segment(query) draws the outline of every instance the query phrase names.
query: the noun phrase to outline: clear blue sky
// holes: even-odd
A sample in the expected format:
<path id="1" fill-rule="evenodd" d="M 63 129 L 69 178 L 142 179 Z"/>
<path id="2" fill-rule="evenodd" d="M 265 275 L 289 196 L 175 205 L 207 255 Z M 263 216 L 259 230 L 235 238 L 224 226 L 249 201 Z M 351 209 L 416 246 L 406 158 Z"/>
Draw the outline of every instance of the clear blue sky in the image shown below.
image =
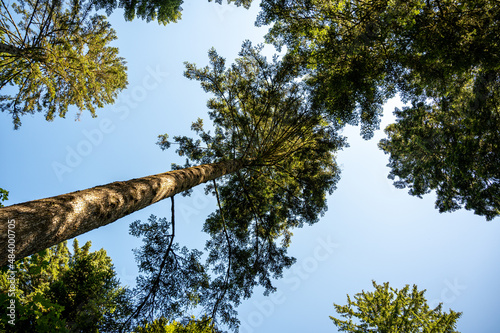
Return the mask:
<path id="1" fill-rule="evenodd" d="M 426 297 L 433 303 L 444 302 L 444 308 L 464 312 L 458 327 L 461 332 L 498 332 L 500 299 L 499 239 L 500 227 L 498 219 L 489 222 L 466 211 L 440 215 L 435 209 L 433 194 L 421 199 L 409 196 L 405 190 L 396 190 L 388 179 L 387 157 L 377 147 L 377 143 L 384 135 L 381 129 L 371 141 L 363 141 L 358 134 L 359 128 L 347 128 L 344 133 L 349 139 L 350 147 L 339 153 L 338 159 L 342 167 L 342 177 L 337 190 L 328 200 L 329 210 L 317 225 L 295 230 L 290 253 L 297 258 L 297 264 L 275 283 L 279 291 L 272 297 L 264 297 L 259 289 L 239 307 L 239 318 L 243 324 L 240 332 L 335 332 L 336 328 L 327 316 L 334 314 L 332 303 L 346 304 L 346 295 L 372 289 L 371 279 L 381 283 L 388 280 L 393 287 L 401 288 L 406 284 L 417 284 L 420 289 L 427 289 Z M 157 134 L 188 135 L 191 122 L 200 117 L 208 120 L 205 104 L 208 97 L 196 82 L 183 78 L 184 60 L 203 66 L 208 63 L 207 51 L 212 46 L 231 63 L 245 38 L 259 43 L 267 29 L 255 29 L 254 23 L 259 7 L 255 3 L 250 10 L 200 1 L 187 0 L 184 6 L 183 18 L 179 23 L 166 26 L 141 21 L 125 22 L 118 10 L 109 18 L 119 38 L 115 43 L 128 63 L 129 85 L 115 105 L 98 110 L 98 119 L 83 113 L 80 121 L 74 121 L 75 112 L 48 124 L 40 114 L 23 118 L 21 129 L 14 131 L 9 114 L 0 114 L 0 186 L 10 191 L 9 205 L 109 183 L 169 171 L 171 162 L 184 163 L 172 150 L 163 152 L 155 145 Z M 165 200 L 107 226 L 78 237 L 81 243 L 91 239 L 94 250 L 105 248 L 113 260 L 119 277 L 124 284 L 133 285 L 137 270 L 131 249 L 141 246 L 140 240 L 128 235 L 128 225 L 136 219 L 145 219 L 151 214 L 169 217 L 170 201 Z M 176 238 L 182 244 L 203 249 L 205 237 L 201 230 L 205 217 L 216 208 L 215 199 L 204 196 L 200 186 L 190 198 L 176 198 L 177 223 Z M 393 119 L 392 112 L 398 100 L 386 105 L 382 128 Z"/>

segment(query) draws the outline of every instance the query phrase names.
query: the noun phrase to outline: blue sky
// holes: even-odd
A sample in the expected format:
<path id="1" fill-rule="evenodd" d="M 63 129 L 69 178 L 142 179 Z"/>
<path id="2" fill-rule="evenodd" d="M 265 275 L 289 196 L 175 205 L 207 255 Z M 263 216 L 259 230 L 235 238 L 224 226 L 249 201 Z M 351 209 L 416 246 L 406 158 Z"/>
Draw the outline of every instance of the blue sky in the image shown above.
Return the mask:
<path id="1" fill-rule="evenodd" d="M 346 304 L 346 295 L 372 289 L 371 279 L 381 283 L 387 281 L 396 288 L 414 284 L 427 291 L 426 295 L 431 304 L 444 303 L 444 308 L 464 312 L 457 329 L 462 332 L 498 332 L 499 282 L 500 227 L 498 219 L 489 222 L 466 211 L 441 214 L 435 209 L 433 194 L 421 199 L 409 196 L 405 190 L 396 190 L 387 178 L 387 157 L 376 145 L 384 135 L 381 129 L 370 142 L 360 139 L 358 127 L 344 130 L 351 146 L 338 154 L 338 160 L 342 167 L 342 177 L 337 190 L 328 198 L 329 210 L 317 225 L 295 230 L 289 253 L 297 258 L 297 264 L 276 282 L 278 292 L 266 298 L 259 289 L 239 307 L 239 318 L 242 322 L 241 332 L 335 332 L 336 328 L 327 316 L 335 314 L 332 303 Z M 184 60 L 203 66 L 208 63 L 207 52 L 212 45 L 231 64 L 245 39 L 260 43 L 267 29 L 253 27 L 259 8 L 255 3 L 250 10 L 200 1 L 186 1 L 181 22 L 165 26 L 141 21 L 125 22 L 118 10 L 109 18 L 119 37 L 115 43 L 128 65 L 129 86 L 120 96 L 116 104 L 99 110 L 97 119 L 84 112 L 79 121 L 74 121 L 75 112 L 48 124 L 41 114 L 22 118 L 22 127 L 15 132 L 9 115 L 0 113 L 0 186 L 10 191 L 8 205 L 56 195 L 109 183 L 169 171 L 171 163 L 184 163 L 172 150 L 163 152 L 155 144 L 158 134 L 190 135 L 190 123 L 200 117 L 208 121 L 205 104 L 208 97 L 196 82 L 183 78 Z M 78 237 L 81 243 L 91 239 L 94 251 L 103 247 L 112 258 L 119 277 L 124 284 L 133 285 L 137 270 L 131 249 L 141 246 L 140 240 L 128 235 L 128 225 L 138 219 L 146 219 L 151 214 L 169 216 L 170 200 L 165 200 L 113 223 Z M 198 187 L 190 198 L 176 198 L 177 224 L 176 239 L 185 246 L 203 248 L 205 236 L 201 231 L 204 218 L 217 207 L 214 198 L 204 196 L 203 187 Z M 392 111 L 400 103 L 395 99 L 385 106 L 382 128 L 393 120 Z M 267 47 L 268 54 L 272 55 L 274 49 Z"/>

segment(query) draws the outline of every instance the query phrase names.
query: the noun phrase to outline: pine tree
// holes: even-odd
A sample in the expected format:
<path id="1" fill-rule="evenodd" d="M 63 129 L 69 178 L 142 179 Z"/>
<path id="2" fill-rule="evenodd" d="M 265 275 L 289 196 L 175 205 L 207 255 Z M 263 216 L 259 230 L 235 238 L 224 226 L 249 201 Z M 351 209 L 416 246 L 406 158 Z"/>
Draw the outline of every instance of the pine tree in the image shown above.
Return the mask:
<path id="1" fill-rule="evenodd" d="M 426 332 L 445 333 L 459 333 L 453 329 L 462 313 L 451 310 L 447 313 L 442 311 L 442 303 L 434 309 L 430 309 L 424 296 L 425 291 L 418 291 L 416 284 L 410 291 L 409 284 L 400 290 L 389 287 L 389 282 L 379 286 L 373 280 L 374 292 L 363 292 L 354 295 L 354 301 L 347 295 L 348 304 L 344 306 L 334 304 L 335 308 L 341 319 L 330 317 L 341 332 L 366 332 L 397 333 L 401 332 L 410 333 Z"/>
<path id="2" fill-rule="evenodd" d="M 66 4 L 61 0 L 28 0 L 12 4 L 12 10 L 3 0 L 0 15 L 0 89 L 5 89 L 7 85 L 15 86 L 12 93 L 0 95 L 0 111 L 12 114 L 15 130 L 21 125 L 22 115 L 44 112 L 46 120 L 51 121 L 57 116 L 64 118 L 69 108 L 74 105 L 78 110 L 77 117 L 85 110 L 90 111 L 92 117 L 96 117 L 95 109 L 114 102 L 117 95 L 127 84 L 125 61 L 118 56 L 118 49 L 109 45 L 117 36 L 104 16 L 91 15 L 92 2 L 84 0 L 72 0 Z"/>
<path id="3" fill-rule="evenodd" d="M 201 81 L 204 89 L 216 95 L 208 103 L 216 133 L 205 132 L 200 121 L 193 123 L 193 129 L 201 135 L 201 140 L 180 137 L 174 138 L 179 144 L 179 153 L 202 165 L 123 182 L 117 182 L 85 190 L 1 208 L 0 217 L 16 220 L 16 259 L 20 258 L 109 223 L 160 200 L 190 189 L 194 186 L 223 176 L 220 192 L 222 206 L 248 205 L 248 209 L 240 212 L 233 210 L 227 218 L 237 236 L 252 239 L 256 253 L 264 253 L 264 261 L 272 265 L 273 253 L 266 253 L 261 243 L 269 244 L 283 236 L 283 245 L 288 246 L 291 233 L 288 229 L 318 222 L 318 216 L 326 210 L 326 193 L 333 191 L 340 174 L 333 155 L 345 143 L 325 121 L 318 110 L 313 109 L 308 103 L 306 86 L 297 77 L 293 65 L 275 59 L 270 63 L 247 41 L 236 63 L 229 69 L 225 70 L 224 61 L 214 50 L 209 52 L 211 67 L 199 69 L 188 63 L 186 75 Z M 218 235 L 217 242 L 222 241 L 220 220 L 217 212 L 206 226 L 207 233 Z M 170 145 L 166 135 L 161 135 L 159 144 L 165 148 Z M 0 246 L 7 244 L 6 231 L 1 238 Z M 263 270 L 263 282 L 270 278 Z M 0 264 L 6 264 L 5 257 Z M 247 250 L 241 249 L 243 256 Z M 201 146 L 202 139 L 206 147 Z"/>
<path id="4" fill-rule="evenodd" d="M 75 238 L 73 245 L 73 254 L 69 251 L 65 242 L 52 247 L 16 262 L 9 271 L 3 269 L 0 273 L 0 303 L 4 309 L 15 299 L 15 314 L 14 325 L 9 324 L 10 318 L 6 317 L 7 313 L 3 314 L 0 323 L 0 329 L 11 332 L 117 332 L 129 314 L 131 303 L 126 289 L 119 285 L 111 260 L 103 249 L 90 253 L 91 242 L 88 242 L 81 248 Z M 13 270 L 15 277 L 15 292 L 9 293 L 11 280 L 8 279 Z"/>

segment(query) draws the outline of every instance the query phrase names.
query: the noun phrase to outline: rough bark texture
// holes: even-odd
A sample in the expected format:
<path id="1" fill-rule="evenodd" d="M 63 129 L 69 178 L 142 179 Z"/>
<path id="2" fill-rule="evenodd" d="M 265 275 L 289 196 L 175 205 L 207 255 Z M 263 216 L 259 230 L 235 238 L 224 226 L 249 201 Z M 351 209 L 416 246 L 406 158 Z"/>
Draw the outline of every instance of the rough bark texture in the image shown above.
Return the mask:
<path id="1" fill-rule="evenodd" d="M 19 55 L 22 53 L 20 49 L 14 46 L 6 44 L 0 42 L 0 53 L 7 53 L 13 55 Z"/>
<path id="2" fill-rule="evenodd" d="M 187 168 L 121 182 L 116 182 L 84 190 L 0 208 L 0 267 L 7 263 L 8 236 L 7 225 L 9 220 L 15 220 L 15 256 L 16 260 L 35 253 L 66 240 L 115 221 L 120 218 L 146 207 L 152 204 L 203 183 L 236 171 L 244 167 L 245 163 L 240 160 L 233 160 Z"/>

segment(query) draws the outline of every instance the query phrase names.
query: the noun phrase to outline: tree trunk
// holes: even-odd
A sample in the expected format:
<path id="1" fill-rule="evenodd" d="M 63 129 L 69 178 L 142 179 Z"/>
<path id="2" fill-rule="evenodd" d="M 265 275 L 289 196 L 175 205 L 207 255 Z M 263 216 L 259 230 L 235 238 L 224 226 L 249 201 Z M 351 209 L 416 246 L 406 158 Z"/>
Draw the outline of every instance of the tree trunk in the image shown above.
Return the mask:
<path id="1" fill-rule="evenodd" d="M 152 204 L 203 183 L 237 171 L 245 166 L 245 161 L 239 160 L 231 160 L 188 168 L 121 182 L 116 182 L 84 190 L 0 208 L 0 266 L 6 265 L 8 256 L 8 220 L 15 234 L 11 233 L 10 238 L 15 235 L 15 260 L 31 255 L 56 244 L 107 224 Z"/>
<path id="2" fill-rule="evenodd" d="M 19 56 L 22 52 L 20 48 L 0 42 L 0 53 L 7 53 L 12 55 Z"/>

